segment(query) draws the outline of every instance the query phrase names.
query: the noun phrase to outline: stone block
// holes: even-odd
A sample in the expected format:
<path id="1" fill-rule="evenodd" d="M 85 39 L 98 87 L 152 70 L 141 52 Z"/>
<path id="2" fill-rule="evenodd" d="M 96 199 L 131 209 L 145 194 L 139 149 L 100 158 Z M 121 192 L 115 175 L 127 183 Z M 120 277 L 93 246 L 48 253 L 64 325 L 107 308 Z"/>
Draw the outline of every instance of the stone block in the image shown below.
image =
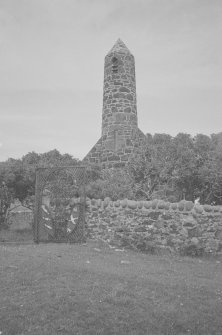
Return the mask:
<path id="1" fill-rule="evenodd" d="M 111 200 L 109 197 L 106 197 L 104 200 L 104 207 L 107 207 L 109 204 Z"/>
<path id="2" fill-rule="evenodd" d="M 136 209 L 137 207 L 137 201 L 129 200 L 128 199 L 127 204 L 128 208 L 132 209 Z"/>
<path id="3" fill-rule="evenodd" d="M 196 245 L 200 244 L 200 242 L 197 237 L 192 237 L 191 240 L 191 244 Z"/>
<path id="4" fill-rule="evenodd" d="M 121 163 L 115 163 L 114 162 L 113 167 L 118 168 L 124 167 L 125 165 L 125 163 L 123 162 L 119 162 Z"/>
<path id="5" fill-rule="evenodd" d="M 115 98 L 120 98 L 120 94 L 118 93 L 116 93 L 112 96 Z"/>
<path id="6" fill-rule="evenodd" d="M 133 99 L 133 95 L 131 94 L 127 94 L 126 97 L 127 99 L 132 101 Z"/>
<path id="7" fill-rule="evenodd" d="M 159 229 L 163 228 L 164 224 L 164 222 L 162 221 L 157 220 L 157 221 L 153 223 L 153 226 L 158 229 Z"/>
<path id="8" fill-rule="evenodd" d="M 188 237 L 191 238 L 200 236 L 200 230 L 198 226 L 193 227 L 187 228 L 188 233 Z"/>
<path id="9" fill-rule="evenodd" d="M 128 155 L 121 155 L 120 158 L 121 156 L 121 161 L 128 161 L 129 158 Z"/>
<path id="10" fill-rule="evenodd" d="M 155 211 L 153 211 L 151 212 L 146 216 L 153 220 L 158 220 L 159 216 L 160 216 L 161 212 Z"/>
<path id="11" fill-rule="evenodd" d="M 194 205 L 195 204 L 191 201 L 186 201 L 185 204 L 185 210 L 187 211 L 191 211 L 193 209 Z"/>
<path id="12" fill-rule="evenodd" d="M 170 208 L 170 209 L 175 211 L 176 210 L 178 209 L 178 203 L 171 203 Z"/>
<path id="13" fill-rule="evenodd" d="M 126 116 L 122 113 L 117 113 L 116 116 L 116 120 L 118 123 L 122 121 L 125 121 L 126 120 Z"/>
<path id="14" fill-rule="evenodd" d="M 126 145 L 129 146 L 133 146 L 133 142 L 129 139 L 126 139 Z"/>
<path id="15" fill-rule="evenodd" d="M 146 209 L 150 209 L 152 206 L 152 201 L 144 201 L 144 206 Z"/>
<path id="16" fill-rule="evenodd" d="M 192 228 L 197 226 L 197 222 L 192 216 L 189 216 L 184 218 L 183 219 L 182 221 L 183 227 L 189 228 Z"/>
<path id="17" fill-rule="evenodd" d="M 138 207 L 140 210 L 143 206 L 143 201 L 138 201 Z"/>
<path id="18" fill-rule="evenodd" d="M 165 207 L 163 207 L 167 210 L 169 210 L 170 206 L 170 202 L 165 202 Z"/>
<path id="19" fill-rule="evenodd" d="M 102 200 L 101 199 L 97 199 L 97 206 L 100 207 L 101 207 L 102 203 Z"/>
<path id="20" fill-rule="evenodd" d="M 93 199 L 95 198 L 91 199 L 91 205 L 96 206 L 97 206 L 97 199 Z"/>
<path id="21" fill-rule="evenodd" d="M 124 87 L 120 87 L 119 92 L 130 93 L 130 90 L 128 88 Z"/>
<path id="22" fill-rule="evenodd" d="M 199 205 L 195 205 L 194 208 L 195 212 L 199 214 L 202 214 L 203 210 L 203 206 Z"/>
<path id="23" fill-rule="evenodd" d="M 131 113 L 131 107 L 127 107 L 124 109 L 124 113 Z"/>
<path id="24" fill-rule="evenodd" d="M 165 209 L 165 202 L 161 200 L 161 201 L 158 202 L 158 204 L 157 208 L 160 209 Z"/>
<path id="25" fill-rule="evenodd" d="M 156 199 L 152 201 L 152 209 L 153 209 L 157 208 L 158 202 L 158 200 Z"/>
<path id="26" fill-rule="evenodd" d="M 185 202 L 186 201 L 182 200 L 178 203 L 178 207 L 179 211 L 183 211 L 185 208 Z"/>
<path id="27" fill-rule="evenodd" d="M 220 206 L 213 206 L 214 211 L 215 213 L 220 212 L 220 211 L 222 207 Z"/>
<path id="28" fill-rule="evenodd" d="M 108 157 L 108 161 L 119 161 L 120 159 L 120 157 L 116 155 L 111 155 L 113 156 Z"/>
<path id="29" fill-rule="evenodd" d="M 168 221 L 168 220 L 172 220 L 173 218 L 173 216 L 171 214 L 167 213 L 168 214 L 162 214 L 161 217 L 162 219 Z"/>
<path id="30" fill-rule="evenodd" d="M 122 201 L 121 199 L 120 204 L 122 207 L 123 208 L 127 207 L 127 201 L 129 200 L 125 199 L 123 200 Z"/>
<path id="31" fill-rule="evenodd" d="M 217 229 L 215 232 L 215 238 L 221 241 L 222 241 L 222 229 Z"/>

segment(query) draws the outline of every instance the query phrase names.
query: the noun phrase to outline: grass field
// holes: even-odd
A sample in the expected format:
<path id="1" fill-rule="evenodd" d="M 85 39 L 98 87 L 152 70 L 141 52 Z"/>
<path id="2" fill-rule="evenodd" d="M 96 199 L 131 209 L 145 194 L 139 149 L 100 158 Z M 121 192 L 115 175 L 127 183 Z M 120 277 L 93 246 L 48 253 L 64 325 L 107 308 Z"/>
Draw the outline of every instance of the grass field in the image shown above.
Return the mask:
<path id="1" fill-rule="evenodd" d="M 5 335 L 25 334 L 40 335 L 68 334 L 95 335 L 127 334 L 170 335 L 190 334 L 209 335 L 222 335 L 222 260 L 216 259 L 201 259 L 146 255 L 128 251 L 119 251 L 92 241 L 84 245 L 53 244 L 27 245 L 0 244 L 1 267 L 0 284 L 0 334 Z"/>

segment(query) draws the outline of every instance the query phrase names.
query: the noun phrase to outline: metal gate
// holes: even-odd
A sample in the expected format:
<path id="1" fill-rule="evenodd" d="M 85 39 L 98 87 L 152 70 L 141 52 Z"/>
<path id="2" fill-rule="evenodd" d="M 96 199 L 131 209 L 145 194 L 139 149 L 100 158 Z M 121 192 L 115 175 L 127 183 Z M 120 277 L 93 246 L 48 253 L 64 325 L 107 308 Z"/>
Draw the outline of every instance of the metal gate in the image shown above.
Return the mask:
<path id="1" fill-rule="evenodd" d="M 37 168 L 36 173 L 35 204 L 34 223 L 33 230 L 35 243 L 50 241 L 53 242 L 85 242 L 85 201 L 85 166 L 69 166 L 67 167 Z"/>

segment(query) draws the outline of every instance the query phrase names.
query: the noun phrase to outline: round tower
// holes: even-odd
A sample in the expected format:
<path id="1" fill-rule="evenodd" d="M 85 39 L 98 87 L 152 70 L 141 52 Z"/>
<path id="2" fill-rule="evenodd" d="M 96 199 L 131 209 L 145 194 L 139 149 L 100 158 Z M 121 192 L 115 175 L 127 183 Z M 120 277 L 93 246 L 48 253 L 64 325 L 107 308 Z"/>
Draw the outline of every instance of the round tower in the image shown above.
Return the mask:
<path id="1" fill-rule="evenodd" d="M 136 95 L 135 66 L 134 57 L 122 41 L 119 38 L 105 58 L 104 75 L 103 107 L 102 120 L 102 136 L 104 149 L 115 151 L 120 150 L 129 145 L 129 142 L 132 135 L 132 131 L 137 129 L 137 118 Z"/>
<path id="2" fill-rule="evenodd" d="M 119 38 L 113 47 L 105 57 L 104 76 L 103 107 L 102 116 L 102 136 L 84 159 L 90 163 L 97 164 L 104 168 L 122 168 L 134 157 L 140 153 L 146 141 L 146 136 L 142 133 L 138 127 L 137 115 L 136 94 L 135 65 L 134 57 L 122 41 Z"/>

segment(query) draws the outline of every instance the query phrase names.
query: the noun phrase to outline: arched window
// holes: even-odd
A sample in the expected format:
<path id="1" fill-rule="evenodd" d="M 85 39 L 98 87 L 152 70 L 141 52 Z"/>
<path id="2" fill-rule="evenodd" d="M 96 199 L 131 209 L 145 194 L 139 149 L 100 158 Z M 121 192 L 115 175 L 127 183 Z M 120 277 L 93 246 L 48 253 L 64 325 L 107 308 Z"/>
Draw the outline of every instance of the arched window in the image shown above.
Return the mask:
<path id="1" fill-rule="evenodd" d="M 112 71 L 113 73 L 117 73 L 118 71 L 118 59 L 115 57 L 113 57 L 112 60 Z"/>

